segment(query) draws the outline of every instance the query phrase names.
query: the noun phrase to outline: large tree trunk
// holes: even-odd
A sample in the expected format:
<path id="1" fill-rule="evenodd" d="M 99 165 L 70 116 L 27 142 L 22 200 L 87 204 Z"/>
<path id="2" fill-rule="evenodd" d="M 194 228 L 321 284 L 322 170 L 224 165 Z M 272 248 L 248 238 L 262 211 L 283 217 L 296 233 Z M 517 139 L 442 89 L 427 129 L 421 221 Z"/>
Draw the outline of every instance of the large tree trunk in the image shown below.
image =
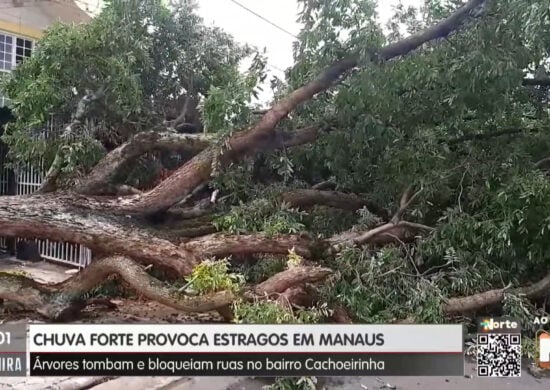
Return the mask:
<path id="1" fill-rule="evenodd" d="M 234 254 L 249 254 L 260 253 L 287 254 L 291 248 L 295 248 L 296 252 L 305 257 L 310 257 L 313 243 L 306 237 L 296 236 L 282 236 L 268 237 L 260 234 L 254 235 L 238 235 L 214 234 L 183 241 L 162 233 L 149 227 L 139 220 L 97 212 L 92 214 L 65 203 L 64 199 L 51 195 L 35 195 L 33 196 L 12 196 L 0 197 L 0 230 L 3 236 L 16 237 L 30 237 L 83 244 L 98 254 L 120 254 L 134 259 L 143 263 L 174 270 L 180 275 L 186 275 L 202 260 L 210 256 L 224 257 Z"/>

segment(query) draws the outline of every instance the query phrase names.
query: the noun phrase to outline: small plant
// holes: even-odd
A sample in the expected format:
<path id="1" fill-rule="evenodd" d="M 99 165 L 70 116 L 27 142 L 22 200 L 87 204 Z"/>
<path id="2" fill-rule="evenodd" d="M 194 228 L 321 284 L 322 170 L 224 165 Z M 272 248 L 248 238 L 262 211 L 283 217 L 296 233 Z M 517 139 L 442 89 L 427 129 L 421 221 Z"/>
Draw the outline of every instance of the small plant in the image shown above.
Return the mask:
<path id="1" fill-rule="evenodd" d="M 523 336 L 521 339 L 522 349 L 522 355 L 526 358 L 532 361 L 534 361 L 538 356 L 538 349 L 537 340 L 534 338 L 527 337 Z"/>
<path id="2" fill-rule="evenodd" d="M 299 255 L 295 252 L 295 248 L 293 246 L 289 251 L 288 255 L 287 256 L 287 267 L 290 268 L 296 267 L 300 266 L 303 262 L 304 259 Z"/>
<path id="3" fill-rule="evenodd" d="M 228 272 L 230 264 L 227 258 L 219 260 L 207 259 L 195 267 L 190 277 L 186 279 L 189 288 L 201 294 L 225 290 L 236 291 L 240 290 L 244 283 L 244 278 L 242 275 Z"/>

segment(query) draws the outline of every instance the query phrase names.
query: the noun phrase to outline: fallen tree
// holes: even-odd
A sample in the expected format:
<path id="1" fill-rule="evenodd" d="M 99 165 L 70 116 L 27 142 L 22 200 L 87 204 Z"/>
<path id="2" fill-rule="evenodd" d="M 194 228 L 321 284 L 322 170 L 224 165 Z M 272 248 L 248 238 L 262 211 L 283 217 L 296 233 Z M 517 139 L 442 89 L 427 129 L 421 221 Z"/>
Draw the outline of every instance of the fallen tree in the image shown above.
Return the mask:
<path id="1" fill-rule="evenodd" d="M 323 190 L 324 187 L 294 189 L 284 192 L 279 198 L 295 209 L 312 209 L 319 206 L 327 206 L 351 212 L 366 208 L 384 222 L 362 230 L 346 231 L 327 237 L 318 237 L 304 233 L 270 235 L 263 233 L 232 234 L 219 232 L 211 233 L 212 225 L 193 227 L 208 234 L 190 237 L 175 228 L 162 228 L 162 223 L 151 223 L 154 219 L 162 221 L 168 214 L 173 219 L 191 219 L 205 214 L 204 208 L 194 208 L 193 201 L 204 202 L 213 207 L 217 202 L 217 193 L 211 191 L 197 201 L 192 197 L 223 171 L 260 154 L 313 144 L 326 133 L 346 132 L 333 124 L 319 123 L 289 131 L 277 129 L 295 111 L 315 97 L 327 93 L 353 73 L 368 67 L 381 67 L 393 59 L 403 57 L 429 44 L 431 49 L 463 28 L 468 28 L 468 21 L 479 16 L 476 11 L 484 6 L 484 0 L 470 0 L 447 17 L 423 31 L 383 47 L 364 58 L 354 52 L 349 53 L 326 68 L 315 78 L 281 98 L 250 127 L 219 137 L 201 134 L 179 134 L 167 129 L 140 131 L 112 149 L 72 188 L 57 188 L 57 176 L 61 171 L 53 165 L 40 194 L 0 197 L 0 231 L 3 236 L 47 239 L 83 244 L 103 258 L 67 281 L 57 285 L 47 286 L 19 277 L 11 280 L 12 286 L 0 293 L 0 298 L 24 304 L 28 309 L 35 310 L 51 301 L 56 294 L 81 294 L 114 273 L 146 297 L 180 310 L 189 311 L 223 310 L 239 297 L 245 299 L 273 299 L 292 305 L 312 301 L 308 284 L 319 282 L 332 275 L 333 271 L 324 267 L 292 267 L 248 288 L 238 297 L 231 291 L 219 291 L 203 296 L 176 296 L 144 271 L 143 266 L 166 270 L 173 279 L 188 276 L 204 259 L 248 256 L 255 262 L 257 255 L 285 256 L 291 251 L 309 261 L 320 261 L 337 257 L 348 247 L 373 247 L 391 244 L 404 245 L 432 234 L 437 228 L 404 219 L 404 215 L 420 192 L 413 194 L 407 189 L 401 200 L 398 211 L 393 213 L 368 198 L 348 192 Z M 183 163 L 152 189 L 145 191 L 132 190 L 123 184 L 129 169 L 143 155 L 157 151 L 178 153 L 186 157 Z M 503 290 L 448 300 L 442 311 L 448 313 L 471 311 L 501 301 Z M 84 307 L 86 302 L 76 298 L 63 308 L 48 312 L 47 318 L 59 319 Z M 534 287 L 514 290 L 534 298 L 540 297 L 548 283 L 542 282 Z M 188 208 L 182 209 L 181 203 L 191 203 Z M 123 196 L 112 195 L 130 193 Z"/>

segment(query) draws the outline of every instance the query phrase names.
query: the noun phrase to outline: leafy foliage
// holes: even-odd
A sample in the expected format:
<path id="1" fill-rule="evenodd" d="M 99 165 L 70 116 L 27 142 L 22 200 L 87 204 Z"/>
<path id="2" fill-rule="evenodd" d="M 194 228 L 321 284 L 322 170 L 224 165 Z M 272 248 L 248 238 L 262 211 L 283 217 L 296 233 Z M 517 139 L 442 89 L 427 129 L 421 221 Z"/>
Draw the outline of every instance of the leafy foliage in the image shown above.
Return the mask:
<path id="1" fill-rule="evenodd" d="M 315 308 L 311 309 L 301 309 L 294 311 L 274 301 L 264 300 L 256 302 L 235 302 L 233 312 L 235 316 L 234 322 L 238 323 L 255 324 L 301 324 L 316 323 L 321 319 L 325 318 L 327 314 L 327 310 L 322 308 L 320 309 Z"/>
<path id="2" fill-rule="evenodd" d="M 302 231 L 304 228 L 303 220 L 306 213 L 290 208 L 286 203 L 275 203 L 265 199 L 257 199 L 248 203 L 232 207 L 228 213 L 221 216 L 214 222 L 215 226 L 220 230 L 226 231 L 235 234 L 257 232 L 263 232 L 269 236 L 286 233 L 296 233 Z"/>
<path id="3" fill-rule="evenodd" d="M 179 113 L 186 95 L 194 98 L 207 97 L 207 117 L 212 117 L 213 112 L 222 110 L 215 97 L 217 89 L 237 91 L 235 86 L 247 79 L 246 86 L 255 83 L 255 77 L 241 78 L 237 70 L 240 61 L 252 53 L 252 49 L 236 44 L 229 35 L 217 28 L 206 27 L 196 12 L 196 3 L 191 0 L 183 0 L 173 9 L 166 8 L 161 0 L 110 0 L 99 15 L 88 23 L 79 25 L 55 24 L 46 31 L 32 57 L 20 64 L 11 75 L 2 80 L 2 90 L 9 96 L 16 119 L 9 127 L 3 138 L 10 148 L 14 160 L 37 164 L 41 158 L 46 158 L 46 165 L 50 164 L 58 148 L 57 139 L 61 132 L 74 118 L 84 97 L 102 90 L 104 97 L 83 109 L 79 125 L 72 133 L 71 148 L 80 143 L 79 151 L 93 146 L 96 139 L 109 148 L 124 141 L 132 134 L 161 125 L 166 115 Z M 49 129 L 49 138 L 37 137 L 44 129 L 46 122 L 53 118 L 57 125 Z M 66 161 L 65 170 L 70 172 L 74 167 L 74 161 L 81 161 L 82 156 L 70 152 L 71 161 Z M 242 86 L 238 99 L 242 101 L 251 88 Z M 258 64 L 250 74 L 256 76 L 260 68 Z"/>
<path id="4" fill-rule="evenodd" d="M 215 260 L 211 259 L 205 260 L 194 268 L 190 276 L 186 279 L 191 289 L 201 294 L 226 290 L 233 291 L 239 291 L 242 287 L 244 283 L 244 279 L 241 274 L 229 273 L 229 267 L 230 265 L 228 259 Z"/>
<path id="5" fill-rule="evenodd" d="M 276 257 L 267 255 L 263 255 L 256 259 L 255 259 L 254 263 L 250 265 L 243 264 L 239 269 L 239 270 L 244 276 L 247 282 L 255 284 L 259 283 L 265 280 L 279 272 L 283 271 L 287 265 L 287 260 L 283 257 Z"/>
<path id="6" fill-rule="evenodd" d="M 274 384 L 264 387 L 265 390 L 317 390 L 317 379 L 314 377 L 302 377 L 297 379 L 293 378 L 277 378 Z"/>
<path id="7" fill-rule="evenodd" d="M 436 281 L 425 278 L 419 273 L 411 257 L 403 259 L 397 248 L 388 248 L 378 251 L 361 250 L 349 248 L 341 252 L 332 265 L 338 272 L 331 282 L 323 287 L 323 295 L 329 302 L 337 302 L 348 307 L 360 322 L 373 323 L 392 322 L 412 317 L 417 322 L 437 323 L 442 320 L 441 304 L 442 292 Z"/>

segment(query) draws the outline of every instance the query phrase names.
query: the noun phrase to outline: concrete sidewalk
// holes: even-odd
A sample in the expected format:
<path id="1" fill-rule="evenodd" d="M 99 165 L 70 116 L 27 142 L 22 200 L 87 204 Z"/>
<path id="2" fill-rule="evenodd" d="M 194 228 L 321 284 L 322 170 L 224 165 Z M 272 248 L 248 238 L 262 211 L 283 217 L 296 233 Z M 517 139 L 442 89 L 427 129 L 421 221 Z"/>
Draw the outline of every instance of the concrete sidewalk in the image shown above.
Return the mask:
<path id="1" fill-rule="evenodd" d="M 73 269 L 44 261 L 36 262 L 31 262 L 18 260 L 12 257 L 4 256 L 0 258 L 0 271 L 9 272 L 24 272 L 29 277 L 41 283 L 57 283 L 65 280 L 72 276 L 71 274 L 66 272 Z"/>

